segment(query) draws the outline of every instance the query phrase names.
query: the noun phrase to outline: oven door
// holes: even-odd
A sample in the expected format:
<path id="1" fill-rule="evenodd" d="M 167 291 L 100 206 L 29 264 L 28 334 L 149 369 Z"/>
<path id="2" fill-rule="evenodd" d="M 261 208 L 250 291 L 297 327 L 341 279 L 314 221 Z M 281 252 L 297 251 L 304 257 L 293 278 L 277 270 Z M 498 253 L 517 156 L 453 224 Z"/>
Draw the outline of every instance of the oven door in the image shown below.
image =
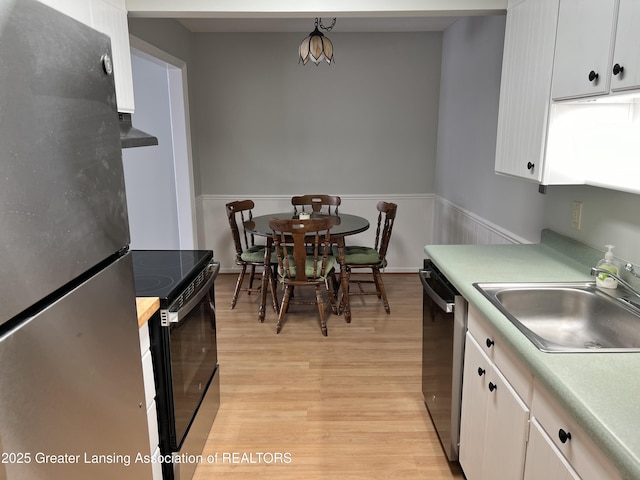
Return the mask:
<path id="1" fill-rule="evenodd" d="M 212 272 L 202 287 L 179 308 L 170 306 L 168 311 L 161 311 L 161 318 L 172 318 L 166 327 L 157 317 L 151 326 L 152 345 L 156 378 L 158 417 L 159 421 L 160 447 L 163 454 L 179 451 L 187 435 L 217 368 L 216 328 L 214 294 L 214 282 L 219 270 L 219 263 L 213 263 Z"/>

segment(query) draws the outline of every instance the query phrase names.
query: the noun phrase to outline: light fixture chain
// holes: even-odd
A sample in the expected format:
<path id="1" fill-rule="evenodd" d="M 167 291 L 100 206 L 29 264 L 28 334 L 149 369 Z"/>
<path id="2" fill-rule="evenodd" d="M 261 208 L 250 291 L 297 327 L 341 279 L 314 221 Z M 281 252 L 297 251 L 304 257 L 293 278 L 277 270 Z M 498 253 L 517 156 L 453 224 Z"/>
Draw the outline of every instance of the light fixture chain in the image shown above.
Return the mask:
<path id="1" fill-rule="evenodd" d="M 327 27 L 323 25 L 322 20 L 322 18 L 319 18 L 319 24 L 320 28 L 328 32 L 332 30 L 336 23 L 336 17 L 334 17 L 330 26 Z"/>

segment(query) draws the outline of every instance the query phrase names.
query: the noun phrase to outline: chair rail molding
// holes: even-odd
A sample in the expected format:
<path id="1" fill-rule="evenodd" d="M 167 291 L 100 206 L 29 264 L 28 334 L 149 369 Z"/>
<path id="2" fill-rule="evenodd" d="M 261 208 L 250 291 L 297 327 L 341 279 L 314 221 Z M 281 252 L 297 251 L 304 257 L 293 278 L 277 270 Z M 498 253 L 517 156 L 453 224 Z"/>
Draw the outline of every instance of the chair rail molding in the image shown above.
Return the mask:
<path id="1" fill-rule="evenodd" d="M 373 245 L 377 218 L 376 203 L 381 200 L 396 203 L 399 208 L 387 256 L 388 266 L 385 271 L 391 273 L 408 273 L 417 272 L 421 265 L 424 254 L 424 246 L 434 242 L 433 234 L 435 194 L 342 194 L 338 192 L 309 192 L 313 193 L 327 193 L 341 196 L 342 203 L 339 212 L 361 216 L 369 220 L 371 227 L 366 232 L 348 237 L 346 241 L 347 245 L 352 244 Z M 254 215 L 264 215 L 273 212 L 293 211 L 290 197 L 307 192 L 293 192 L 286 195 L 216 195 L 206 194 L 196 197 L 196 212 L 198 228 L 198 249 L 213 249 L 216 260 L 221 262 L 221 272 L 226 273 L 236 272 L 234 245 L 226 216 L 225 204 L 234 200 L 252 199 L 255 203 Z"/>
<path id="2" fill-rule="evenodd" d="M 500 244 L 527 244 L 531 242 L 457 205 L 442 197 L 436 195 L 434 201 L 434 225 L 438 226 L 434 228 L 433 243 L 438 244 L 475 244 L 479 245 Z"/>

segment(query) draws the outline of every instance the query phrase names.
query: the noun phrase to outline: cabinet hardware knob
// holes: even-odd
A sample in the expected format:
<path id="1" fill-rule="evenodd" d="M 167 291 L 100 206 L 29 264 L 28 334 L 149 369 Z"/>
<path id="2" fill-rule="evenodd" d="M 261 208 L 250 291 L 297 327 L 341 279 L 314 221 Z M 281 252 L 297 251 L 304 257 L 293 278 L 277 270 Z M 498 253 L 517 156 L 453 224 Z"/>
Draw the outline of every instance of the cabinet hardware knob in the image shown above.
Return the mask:
<path id="1" fill-rule="evenodd" d="M 590 70 L 588 77 L 589 81 L 593 82 L 593 81 L 598 79 L 599 78 L 599 74 L 592 70 L 591 72 Z"/>
<path id="2" fill-rule="evenodd" d="M 616 63 L 613 67 L 613 75 L 617 75 L 624 72 L 624 67 Z"/>
<path id="3" fill-rule="evenodd" d="M 490 381 L 488 387 L 490 391 L 491 393 L 497 389 L 497 385 L 491 382 Z"/>
<path id="4" fill-rule="evenodd" d="M 110 76 L 113 75 L 113 65 L 111 57 L 107 54 L 105 54 L 101 57 L 101 61 L 103 69 L 103 70 L 106 74 Z"/>
<path id="5" fill-rule="evenodd" d="M 533 170 L 534 166 L 536 165 L 531 162 L 528 162 L 527 165 L 527 169 L 529 170 Z"/>
<path id="6" fill-rule="evenodd" d="M 486 371 L 480 367 L 479 366 L 477 371 L 479 376 L 480 376 L 484 375 Z"/>
<path id="7" fill-rule="evenodd" d="M 560 429 L 558 433 L 559 438 L 561 442 L 561 443 L 565 444 L 568 440 L 571 440 L 571 433 L 566 431 L 562 429 Z"/>
<path id="8" fill-rule="evenodd" d="M 495 342 L 489 338 L 487 338 L 486 341 L 486 346 L 489 348 L 493 346 Z"/>

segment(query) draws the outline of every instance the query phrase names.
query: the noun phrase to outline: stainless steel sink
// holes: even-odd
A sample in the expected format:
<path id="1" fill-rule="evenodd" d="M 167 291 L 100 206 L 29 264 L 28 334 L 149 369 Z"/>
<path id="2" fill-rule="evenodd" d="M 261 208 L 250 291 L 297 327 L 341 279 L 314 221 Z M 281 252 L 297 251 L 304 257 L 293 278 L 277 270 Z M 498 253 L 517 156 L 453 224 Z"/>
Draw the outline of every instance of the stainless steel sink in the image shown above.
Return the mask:
<path id="1" fill-rule="evenodd" d="M 546 352 L 623 352 L 640 351 L 640 309 L 623 297 L 617 297 L 618 291 L 608 294 L 597 288 L 594 283 L 477 283 L 473 285 L 490 300 L 539 350 Z"/>

